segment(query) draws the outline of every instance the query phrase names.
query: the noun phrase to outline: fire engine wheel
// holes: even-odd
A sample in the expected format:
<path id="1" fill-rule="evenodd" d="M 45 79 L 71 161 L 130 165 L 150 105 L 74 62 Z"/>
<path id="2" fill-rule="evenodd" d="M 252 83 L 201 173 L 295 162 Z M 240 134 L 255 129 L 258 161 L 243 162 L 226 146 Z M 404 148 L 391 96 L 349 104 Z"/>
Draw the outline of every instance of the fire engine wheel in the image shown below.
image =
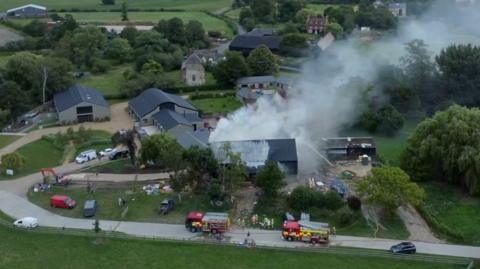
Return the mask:
<path id="1" fill-rule="evenodd" d="M 219 232 L 215 229 L 212 229 L 211 232 L 212 234 L 216 234 Z"/>
<path id="2" fill-rule="evenodd" d="M 197 232 L 197 228 L 195 227 L 190 227 L 190 231 L 193 233 L 196 233 Z"/>
<path id="3" fill-rule="evenodd" d="M 287 236 L 287 241 L 293 241 L 293 237 L 289 236 L 288 238 Z"/>

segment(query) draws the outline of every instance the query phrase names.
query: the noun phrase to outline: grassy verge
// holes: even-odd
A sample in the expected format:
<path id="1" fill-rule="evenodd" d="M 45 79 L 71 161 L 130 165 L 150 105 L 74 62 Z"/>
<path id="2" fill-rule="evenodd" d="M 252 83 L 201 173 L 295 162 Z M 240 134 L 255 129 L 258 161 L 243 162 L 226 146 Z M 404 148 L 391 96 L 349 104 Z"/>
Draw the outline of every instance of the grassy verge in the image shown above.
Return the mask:
<path id="1" fill-rule="evenodd" d="M 0 267 L 21 269 L 52 268 L 67 269 L 92 268 L 114 269 L 123 268 L 175 268 L 216 269 L 229 268 L 233 269 L 248 268 L 272 268 L 272 262 L 275 269 L 306 268 L 317 268 L 382 269 L 387 268 L 404 269 L 460 269 L 466 266 L 417 261 L 393 259 L 384 257 L 334 254 L 280 250 L 258 249 L 248 249 L 225 246 L 219 246 L 172 242 L 111 239 L 104 239 L 101 244 L 94 244 L 95 238 L 89 237 L 64 235 L 44 234 L 12 230 L 0 226 L 0 250 L 2 254 L 0 261 Z"/>
<path id="2" fill-rule="evenodd" d="M 164 0 L 160 1 L 156 0 L 126 0 L 129 9 L 177 9 L 197 11 L 207 10 L 211 11 L 215 11 L 224 7 L 229 7 L 231 4 L 231 0 L 201 0 L 203 1 L 195 0 Z M 58 11 L 60 9 L 77 9 L 100 10 L 121 9 L 122 1 L 115 1 L 115 5 L 102 5 L 102 1 L 94 0 L 71 1 L 57 0 L 36 0 L 35 4 L 46 6 L 50 10 L 54 9 Z M 32 3 L 28 0 L 2 0 L 0 3 L 0 10 L 5 10 Z"/>
<path id="3" fill-rule="evenodd" d="M 131 163 L 130 159 L 118 159 L 120 160 L 116 160 L 105 163 L 100 164 L 100 165 L 87 168 L 84 172 L 91 173 L 107 173 L 118 174 L 125 173 L 128 171 L 132 170 L 136 170 L 136 169 Z"/>
<path id="4" fill-rule="evenodd" d="M 25 159 L 25 167 L 21 171 L 17 173 L 13 176 L 7 176 L 3 174 L 0 175 L 0 180 L 5 179 L 12 179 L 32 174 L 38 172 L 41 168 L 48 167 L 54 167 L 60 165 L 62 162 L 63 155 L 63 151 L 55 147 L 48 141 L 44 139 L 41 139 L 25 145 L 18 149 L 17 153 L 21 154 Z"/>
<path id="5" fill-rule="evenodd" d="M 425 202 L 420 211 L 421 211 L 424 217 L 436 233 L 454 242 L 464 243 L 480 245 L 480 234 L 478 233 L 480 225 L 480 199 L 470 197 L 465 193 L 455 187 L 448 186 L 436 183 L 421 184 L 427 194 Z"/>
<path id="6" fill-rule="evenodd" d="M 192 104 L 201 110 L 204 115 L 213 115 L 226 114 L 234 111 L 240 108 L 242 104 L 232 96 L 227 96 L 229 97 L 213 98 L 201 99 L 195 100 L 191 100 Z"/>
<path id="7" fill-rule="evenodd" d="M 12 143 L 20 138 L 21 138 L 21 136 L 15 135 L 0 135 L 0 149 Z"/>
<path id="8" fill-rule="evenodd" d="M 147 195 L 143 192 L 133 193 L 129 190 L 98 190 L 93 194 L 88 194 L 85 188 L 75 187 L 62 188 L 64 187 L 53 187 L 50 191 L 41 193 L 35 193 L 31 191 L 28 194 L 28 199 L 32 202 L 54 213 L 68 217 L 83 218 L 83 213 L 82 209 L 85 200 L 92 199 L 96 199 L 100 205 L 96 215 L 101 219 L 150 222 L 183 224 L 186 214 L 190 211 L 195 210 L 210 211 L 208 210 L 222 211 L 222 208 L 211 208 L 208 197 L 203 195 L 189 196 L 182 197 L 182 201 L 178 203 L 178 198 L 176 194 L 171 194 Z M 77 201 L 77 207 L 71 210 L 55 208 L 51 208 L 49 204 L 49 199 L 54 194 L 65 194 Z M 173 211 L 163 217 L 157 212 L 160 202 L 167 197 L 175 198 L 177 202 Z M 124 197 L 127 202 L 128 210 L 126 214 L 122 217 L 124 209 L 118 206 L 117 201 L 119 197 Z M 132 182 L 131 190 L 134 187 Z M 134 179 L 134 175 L 132 175 L 132 180 Z"/>

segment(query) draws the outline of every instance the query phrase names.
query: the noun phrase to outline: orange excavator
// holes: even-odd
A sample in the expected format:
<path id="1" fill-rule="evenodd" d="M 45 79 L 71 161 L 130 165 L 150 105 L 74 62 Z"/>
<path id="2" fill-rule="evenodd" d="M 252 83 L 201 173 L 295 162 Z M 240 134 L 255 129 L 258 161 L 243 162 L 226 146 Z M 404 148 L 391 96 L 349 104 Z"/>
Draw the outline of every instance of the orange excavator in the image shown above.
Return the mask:
<path id="1" fill-rule="evenodd" d="M 42 168 L 40 171 L 43 177 L 43 184 L 48 184 L 53 178 L 54 182 L 54 185 L 68 186 L 71 180 L 65 175 L 61 175 L 57 174 L 53 168 Z"/>

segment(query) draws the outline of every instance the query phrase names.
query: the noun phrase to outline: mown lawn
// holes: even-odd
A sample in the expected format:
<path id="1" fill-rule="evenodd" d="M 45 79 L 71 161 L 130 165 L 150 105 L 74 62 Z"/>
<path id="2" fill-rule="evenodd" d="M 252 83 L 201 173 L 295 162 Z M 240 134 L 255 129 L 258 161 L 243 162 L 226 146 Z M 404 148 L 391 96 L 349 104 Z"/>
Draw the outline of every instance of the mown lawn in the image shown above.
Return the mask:
<path id="1" fill-rule="evenodd" d="M 121 66 L 119 67 L 113 68 L 108 72 L 104 74 L 87 76 L 82 78 L 76 79 L 76 83 L 86 86 L 94 88 L 101 92 L 106 97 L 110 96 L 114 96 L 120 94 L 121 86 L 123 79 L 122 75 L 124 71 L 128 69 L 128 66 Z"/>
<path id="2" fill-rule="evenodd" d="M 193 105 L 200 109 L 204 115 L 214 115 L 227 114 L 236 110 L 240 108 L 242 104 L 232 96 L 227 96 L 229 97 L 212 98 L 193 100 L 190 101 Z"/>
<path id="3" fill-rule="evenodd" d="M 230 0 L 150 0 L 125 0 L 129 8 L 134 9 L 172 9 L 193 10 L 198 11 L 202 10 L 215 11 L 230 6 L 232 1 Z M 95 0 L 67 1 L 61 0 L 36 0 L 35 4 L 46 6 L 50 10 L 54 9 L 58 11 L 61 9 L 90 9 L 101 10 L 120 9 L 122 4 L 125 1 L 115 1 L 115 5 L 102 5 L 100 0 Z M 30 0 L 2 0 L 0 3 L 0 10 L 4 11 L 16 7 L 32 3 Z"/>
<path id="4" fill-rule="evenodd" d="M 316 14 L 323 14 L 324 10 L 329 7 L 331 6 L 335 6 L 336 5 L 324 4 L 307 4 L 305 8 L 307 10 L 315 13 Z"/>
<path id="5" fill-rule="evenodd" d="M 23 136 L 13 135 L 0 135 L 0 149 L 12 143 L 22 137 Z"/>
<path id="6" fill-rule="evenodd" d="M 19 148 L 16 152 L 22 155 L 25 159 L 25 166 L 20 172 L 16 172 L 14 176 L 7 176 L 2 173 L 0 175 L 0 179 L 11 179 L 20 177 L 24 176 L 38 172 L 42 168 L 59 166 L 62 163 L 63 151 L 55 147 L 48 141 L 44 139 L 41 139 L 25 145 Z"/>
<path id="7" fill-rule="evenodd" d="M 29 192 L 28 197 L 30 201 L 40 206 L 57 214 L 70 217 L 83 218 L 83 205 L 85 200 L 92 199 L 96 199 L 100 205 L 96 215 L 101 219 L 137 221 L 183 224 L 187 213 L 194 210 L 210 211 L 208 210 L 222 211 L 222 208 L 211 208 L 209 201 L 208 196 L 204 195 L 189 196 L 183 197 L 181 202 L 178 202 L 178 198 L 176 194 L 172 194 L 147 195 L 141 191 L 141 183 L 137 185 L 139 193 L 131 193 L 134 186 L 133 182 L 135 175 L 132 175 L 132 186 L 127 186 L 127 190 L 103 190 L 99 189 L 93 194 L 87 194 L 85 187 L 70 187 L 66 188 L 60 187 L 54 187 L 48 192 L 39 193 Z M 71 210 L 55 208 L 51 208 L 49 204 L 49 199 L 54 194 L 65 194 L 77 201 L 77 207 Z M 160 215 L 157 210 L 160 203 L 165 197 L 170 197 L 176 199 L 176 204 L 174 210 L 165 216 Z M 117 202 L 119 197 L 123 197 L 127 202 L 128 210 L 122 219 L 122 213 L 125 209 L 118 206 Z"/>
<path id="8" fill-rule="evenodd" d="M 222 269 L 226 268 L 235 269 L 253 268 L 258 269 L 324 268 L 375 269 L 444 269 L 465 268 L 466 266 L 403 260 L 370 256 L 361 256 L 290 251 L 284 250 L 250 249 L 226 246 L 216 246 L 196 244 L 155 241 L 128 240 L 116 239 L 104 239 L 101 244 L 95 244 L 92 237 L 45 234 L 12 230 L 0 226 L 0 251 L 2 255 L 0 261 L 0 268 L 33 269 L 55 268 L 60 269 L 78 269 L 91 268 L 114 269 L 134 268 L 143 269 L 151 268 L 176 269 L 184 268 L 207 269 Z"/>
<path id="9" fill-rule="evenodd" d="M 7 63 L 12 54 L 13 53 L 7 52 L 0 52 L 0 67 L 2 67 L 6 66 Z"/>
<path id="10" fill-rule="evenodd" d="M 470 197 L 457 187 L 438 183 L 421 184 L 427 193 L 424 205 L 420 208 L 423 215 L 434 231 L 441 236 L 456 242 L 480 245 L 480 199 Z"/>
<path id="11" fill-rule="evenodd" d="M 167 20 L 176 17 L 180 18 L 186 23 L 191 20 L 197 20 L 201 22 L 206 31 L 214 30 L 222 32 L 226 36 L 231 36 L 233 35 L 232 31 L 225 22 L 217 18 L 211 16 L 203 12 L 190 11 L 188 12 L 129 12 L 128 17 L 131 22 L 145 22 L 156 23 L 160 20 L 163 19 Z M 68 13 L 73 15 L 76 20 L 80 22 L 99 22 L 104 23 L 121 22 L 121 12 L 74 12 L 76 13 Z"/>

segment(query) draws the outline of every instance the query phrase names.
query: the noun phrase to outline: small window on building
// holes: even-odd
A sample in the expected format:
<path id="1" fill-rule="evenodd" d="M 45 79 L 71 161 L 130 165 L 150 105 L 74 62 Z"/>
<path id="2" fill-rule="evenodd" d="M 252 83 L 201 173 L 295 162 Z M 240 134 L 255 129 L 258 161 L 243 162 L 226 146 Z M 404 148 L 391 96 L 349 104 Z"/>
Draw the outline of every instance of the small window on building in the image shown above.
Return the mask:
<path id="1" fill-rule="evenodd" d="M 194 73 L 192 76 L 192 81 L 196 81 L 196 77 Z"/>

